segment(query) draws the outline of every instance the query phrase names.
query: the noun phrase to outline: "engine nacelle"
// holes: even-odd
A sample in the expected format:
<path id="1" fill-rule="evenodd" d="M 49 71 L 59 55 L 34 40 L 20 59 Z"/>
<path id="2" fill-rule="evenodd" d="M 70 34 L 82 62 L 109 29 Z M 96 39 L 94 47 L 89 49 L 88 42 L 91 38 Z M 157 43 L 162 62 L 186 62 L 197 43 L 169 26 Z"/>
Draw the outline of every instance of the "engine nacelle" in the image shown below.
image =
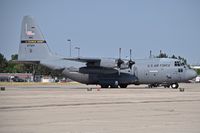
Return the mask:
<path id="1" fill-rule="evenodd" d="M 116 68 L 117 67 L 116 60 L 114 59 L 102 59 L 100 63 L 100 67 L 112 68 Z"/>
<path id="2" fill-rule="evenodd" d="M 113 68 L 117 68 L 118 66 L 117 65 L 118 59 L 102 59 L 100 63 L 100 67 Z M 127 60 L 123 60 L 123 62 L 120 66 L 120 69 L 128 69 L 129 67 L 129 61 Z"/>
<path id="3" fill-rule="evenodd" d="M 85 74 L 111 74 L 119 72 L 116 70 L 117 69 L 102 67 L 81 67 L 80 69 L 79 67 L 79 72 Z"/>

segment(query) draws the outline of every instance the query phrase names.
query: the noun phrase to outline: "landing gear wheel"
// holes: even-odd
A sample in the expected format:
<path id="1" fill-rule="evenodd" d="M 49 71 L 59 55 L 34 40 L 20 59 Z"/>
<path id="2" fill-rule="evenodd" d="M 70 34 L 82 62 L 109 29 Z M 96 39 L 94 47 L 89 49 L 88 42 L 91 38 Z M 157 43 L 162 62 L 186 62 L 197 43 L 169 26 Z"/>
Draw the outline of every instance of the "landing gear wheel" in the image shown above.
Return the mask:
<path id="1" fill-rule="evenodd" d="M 120 88 L 127 88 L 128 85 L 126 84 L 120 84 L 120 86 L 119 84 Z"/>
<path id="2" fill-rule="evenodd" d="M 153 87 L 150 83 L 148 86 L 148 88 L 152 88 Z"/>
<path id="3" fill-rule="evenodd" d="M 101 88 L 108 88 L 110 86 L 106 85 L 101 85 Z"/>
<path id="4" fill-rule="evenodd" d="M 170 85 L 164 85 L 164 88 L 170 88 Z"/>
<path id="5" fill-rule="evenodd" d="M 118 85 L 110 85 L 110 88 L 118 88 Z"/>
<path id="6" fill-rule="evenodd" d="M 171 83 L 171 88 L 176 89 L 179 87 L 178 83 L 173 83 L 172 85 Z"/>

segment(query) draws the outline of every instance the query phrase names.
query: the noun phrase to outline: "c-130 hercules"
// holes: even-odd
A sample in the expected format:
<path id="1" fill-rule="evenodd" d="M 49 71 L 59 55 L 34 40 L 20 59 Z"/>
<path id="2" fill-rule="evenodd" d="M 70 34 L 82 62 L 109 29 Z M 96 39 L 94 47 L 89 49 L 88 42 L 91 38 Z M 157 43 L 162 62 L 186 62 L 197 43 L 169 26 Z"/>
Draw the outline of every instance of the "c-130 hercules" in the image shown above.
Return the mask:
<path id="1" fill-rule="evenodd" d="M 100 85 L 103 88 L 119 88 L 117 87 L 125 88 L 131 84 L 139 85 L 140 84 L 147 84 L 151 87 L 162 85 L 166 87 L 178 88 L 179 87 L 178 83 L 187 81 L 197 76 L 197 74 L 194 70 L 190 69 L 187 65 L 182 63 L 176 59 L 163 58 L 137 59 L 133 60 L 130 58 L 130 60 L 118 58 L 96 58 L 70 57 L 68 58 L 59 56 L 52 53 L 49 49 L 47 43 L 42 34 L 38 26 L 34 20 L 31 16 L 24 16 L 22 23 L 21 36 L 21 42 L 19 46 L 18 57 L 17 62 L 24 63 L 35 63 L 40 64 L 49 68 L 53 70 L 60 70 L 62 74 L 66 77 L 78 82 L 89 85 L 90 84 Z M 130 52 L 130 56 L 131 58 L 131 50 Z M 120 51 L 121 54 L 121 48 Z"/>

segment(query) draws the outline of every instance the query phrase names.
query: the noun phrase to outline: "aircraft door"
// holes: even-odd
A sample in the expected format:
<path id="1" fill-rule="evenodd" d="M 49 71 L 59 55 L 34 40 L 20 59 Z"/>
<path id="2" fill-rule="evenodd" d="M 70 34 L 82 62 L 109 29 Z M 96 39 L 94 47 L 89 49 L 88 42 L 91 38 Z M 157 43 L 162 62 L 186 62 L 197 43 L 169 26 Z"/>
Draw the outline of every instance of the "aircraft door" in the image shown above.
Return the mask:
<path id="1" fill-rule="evenodd" d="M 183 74 L 183 69 L 181 68 L 179 68 L 178 71 L 178 80 L 181 81 L 182 74 L 181 76 L 182 72 Z"/>
<path id="2" fill-rule="evenodd" d="M 171 73 L 172 77 L 171 80 L 181 81 L 181 73 L 179 69 L 176 69 L 172 72 Z"/>

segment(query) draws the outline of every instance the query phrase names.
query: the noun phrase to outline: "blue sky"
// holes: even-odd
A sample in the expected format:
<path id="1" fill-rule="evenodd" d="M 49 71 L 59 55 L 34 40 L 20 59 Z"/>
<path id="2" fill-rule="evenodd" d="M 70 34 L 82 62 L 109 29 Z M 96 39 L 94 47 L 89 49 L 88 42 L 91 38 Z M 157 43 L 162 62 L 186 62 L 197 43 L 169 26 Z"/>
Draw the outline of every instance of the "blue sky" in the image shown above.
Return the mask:
<path id="1" fill-rule="evenodd" d="M 92 57 L 118 57 L 118 48 L 122 47 L 122 57 L 129 55 L 129 48 L 133 49 L 133 58 L 148 58 L 150 49 L 154 54 L 158 54 L 161 49 L 169 55 L 175 54 L 186 58 L 190 64 L 200 64 L 200 0 L 0 0 L 0 41 L 0 52 L 3 53 L 9 60 L 11 55 L 18 52 L 18 47 L 20 40 L 21 23 L 23 16 L 30 15 L 34 17 L 39 25 L 51 50 L 55 53 L 66 56 L 69 56 L 69 44 L 66 40 L 70 38 L 72 41 L 73 47 L 77 46 L 81 48 L 81 56 Z M 78 54 L 74 47 L 72 52 L 75 57 Z"/>

